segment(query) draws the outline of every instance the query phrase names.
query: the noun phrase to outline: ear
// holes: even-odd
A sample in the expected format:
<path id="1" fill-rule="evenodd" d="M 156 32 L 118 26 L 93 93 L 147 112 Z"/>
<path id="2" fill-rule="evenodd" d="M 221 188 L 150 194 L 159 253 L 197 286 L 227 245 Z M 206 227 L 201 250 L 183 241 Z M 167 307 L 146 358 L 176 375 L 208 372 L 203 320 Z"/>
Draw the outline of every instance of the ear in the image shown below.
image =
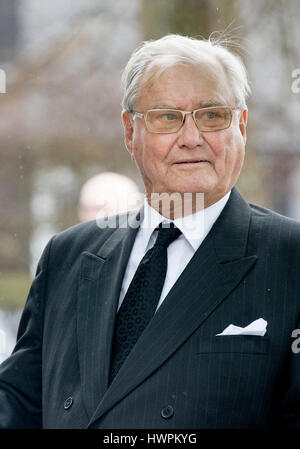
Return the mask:
<path id="1" fill-rule="evenodd" d="M 133 127 L 132 118 L 130 113 L 126 111 L 125 110 L 122 114 L 122 119 L 124 130 L 124 139 L 125 145 L 129 153 L 132 155 L 133 147 L 132 143 L 133 137 Z"/>
<path id="2" fill-rule="evenodd" d="M 248 109 L 246 108 L 244 108 L 241 113 L 239 125 L 240 130 L 244 140 L 244 143 L 246 143 L 246 138 L 247 138 L 246 134 L 246 130 L 248 115 Z"/>

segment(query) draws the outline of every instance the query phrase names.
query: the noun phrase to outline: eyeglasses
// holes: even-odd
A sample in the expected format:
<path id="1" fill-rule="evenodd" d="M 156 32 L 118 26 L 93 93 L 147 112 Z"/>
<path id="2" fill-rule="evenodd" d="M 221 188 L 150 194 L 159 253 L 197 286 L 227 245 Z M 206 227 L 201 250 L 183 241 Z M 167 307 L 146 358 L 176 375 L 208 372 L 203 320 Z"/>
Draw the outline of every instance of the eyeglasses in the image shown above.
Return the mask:
<path id="1" fill-rule="evenodd" d="M 153 109 L 149 110 L 144 114 L 134 111 L 132 112 L 134 118 L 137 117 L 144 118 L 146 126 L 149 132 L 156 133 L 173 133 L 178 131 L 184 125 L 186 114 L 192 114 L 195 123 L 200 132 L 210 132 L 222 130 L 230 127 L 232 120 L 232 112 L 240 108 L 232 108 L 225 106 L 218 106 L 213 107 L 203 108 L 192 111 L 183 111 L 175 109 Z"/>

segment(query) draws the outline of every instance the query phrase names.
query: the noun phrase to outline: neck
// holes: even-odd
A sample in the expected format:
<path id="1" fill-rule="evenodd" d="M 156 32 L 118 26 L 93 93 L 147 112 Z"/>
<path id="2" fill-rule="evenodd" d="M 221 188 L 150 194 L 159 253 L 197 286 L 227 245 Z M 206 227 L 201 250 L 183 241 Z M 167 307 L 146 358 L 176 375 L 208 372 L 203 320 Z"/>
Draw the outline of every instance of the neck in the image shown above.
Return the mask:
<path id="1" fill-rule="evenodd" d="M 170 193 L 155 193 L 151 192 L 150 194 L 146 194 L 148 204 L 163 216 L 169 219 L 174 220 L 181 217 L 193 214 L 205 208 L 205 195 L 202 193 L 180 193 L 176 192 Z"/>

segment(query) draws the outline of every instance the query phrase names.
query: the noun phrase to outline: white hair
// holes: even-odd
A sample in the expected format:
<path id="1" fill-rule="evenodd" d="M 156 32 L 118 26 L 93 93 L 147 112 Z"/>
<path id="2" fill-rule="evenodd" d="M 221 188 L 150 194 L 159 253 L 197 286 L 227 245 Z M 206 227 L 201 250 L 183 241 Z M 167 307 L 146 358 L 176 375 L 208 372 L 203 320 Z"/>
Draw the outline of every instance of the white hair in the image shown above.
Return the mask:
<path id="1" fill-rule="evenodd" d="M 132 112 L 139 93 L 140 82 L 146 70 L 151 65 L 159 62 L 159 69 L 157 74 L 160 73 L 170 66 L 182 63 L 195 65 L 199 64 L 203 64 L 205 55 L 210 56 L 214 56 L 224 69 L 236 100 L 238 107 L 246 107 L 246 98 L 251 92 L 250 86 L 247 78 L 247 74 L 245 66 L 241 58 L 227 49 L 225 45 L 229 40 L 226 40 L 209 38 L 208 40 L 192 38 L 174 34 L 169 34 L 157 40 L 151 40 L 142 42 L 132 54 L 122 74 L 122 81 L 123 94 L 122 107 L 124 111 Z"/>

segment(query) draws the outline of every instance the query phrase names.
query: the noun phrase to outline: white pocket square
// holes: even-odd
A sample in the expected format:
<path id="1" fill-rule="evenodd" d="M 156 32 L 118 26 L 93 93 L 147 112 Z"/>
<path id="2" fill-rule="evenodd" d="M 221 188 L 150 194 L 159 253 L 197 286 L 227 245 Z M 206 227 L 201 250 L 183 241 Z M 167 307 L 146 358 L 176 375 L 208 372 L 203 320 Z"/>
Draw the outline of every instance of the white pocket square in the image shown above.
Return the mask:
<path id="1" fill-rule="evenodd" d="M 231 324 L 227 327 L 226 327 L 222 333 L 216 334 L 216 336 L 237 335 L 245 335 L 264 336 L 266 332 L 267 322 L 263 318 L 259 318 L 251 323 L 247 326 L 243 328 L 244 327 L 239 327 L 232 324 Z"/>

